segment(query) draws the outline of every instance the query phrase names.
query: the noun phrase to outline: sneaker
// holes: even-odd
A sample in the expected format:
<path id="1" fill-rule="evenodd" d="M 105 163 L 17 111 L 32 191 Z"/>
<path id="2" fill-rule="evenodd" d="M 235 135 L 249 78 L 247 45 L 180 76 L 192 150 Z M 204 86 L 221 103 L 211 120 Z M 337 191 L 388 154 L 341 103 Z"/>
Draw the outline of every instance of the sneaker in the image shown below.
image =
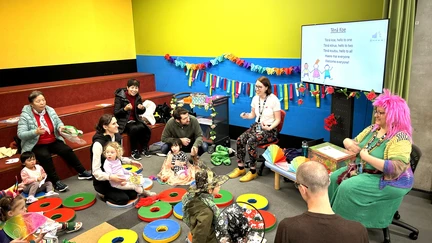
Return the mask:
<path id="1" fill-rule="evenodd" d="M 246 174 L 246 170 L 244 169 L 240 170 L 239 168 L 235 168 L 229 175 L 228 173 L 229 178 L 232 178 L 230 179 L 236 178 L 245 174 Z"/>
<path id="2" fill-rule="evenodd" d="M 150 151 L 149 153 L 148 149 L 144 149 L 142 152 L 142 156 L 143 155 L 148 158 L 152 157 L 151 156 Z"/>
<path id="3" fill-rule="evenodd" d="M 28 196 L 28 198 L 26 200 L 26 204 L 30 204 L 35 202 L 39 200 L 33 196 Z"/>
<path id="4" fill-rule="evenodd" d="M 66 228 L 66 230 L 65 228 L 66 233 L 72 233 L 77 231 L 81 229 L 83 224 L 81 223 L 83 222 L 68 222 L 64 223 Z"/>
<path id="5" fill-rule="evenodd" d="M 92 179 L 92 174 L 88 171 L 84 171 L 83 173 L 79 173 L 78 175 L 78 179 L 81 180 L 88 180 Z"/>
<path id="6" fill-rule="evenodd" d="M 132 151 L 131 157 L 135 160 L 141 160 L 141 158 L 140 154 L 137 150 L 133 150 L 135 151 Z"/>
<path id="7" fill-rule="evenodd" d="M 54 188 L 56 188 L 54 189 L 60 192 L 64 192 L 68 187 L 68 186 L 60 181 L 57 181 L 55 184 Z"/>
<path id="8" fill-rule="evenodd" d="M 257 178 L 258 174 L 257 173 L 251 174 L 253 173 L 249 171 L 246 175 L 240 178 L 240 182 L 248 182 L 256 178 Z"/>
<path id="9" fill-rule="evenodd" d="M 50 191 L 46 193 L 45 196 L 46 197 L 57 197 L 60 195 L 54 191 Z"/>

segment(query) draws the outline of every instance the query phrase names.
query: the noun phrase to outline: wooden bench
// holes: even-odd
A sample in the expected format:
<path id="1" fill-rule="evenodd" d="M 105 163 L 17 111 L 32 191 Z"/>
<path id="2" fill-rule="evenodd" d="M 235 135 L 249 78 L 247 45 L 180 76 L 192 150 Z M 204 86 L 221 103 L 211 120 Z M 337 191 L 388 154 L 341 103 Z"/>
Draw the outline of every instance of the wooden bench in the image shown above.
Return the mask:
<path id="1" fill-rule="evenodd" d="M 278 166 L 274 164 L 267 161 L 265 161 L 265 166 L 272 170 L 275 174 L 274 179 L 274 188 L 277 190 L 281 189 L 280 188 L 280 177 L 281 175 L 286 178 L 290 180 L 295 181 L 296 179 L 296 174 L 292 172 L 288 171 L 288 163 L 286 162 L 284 163 L 287 163 L 281 166 Z"/>
<path id="2" fill-rule="evenodd" d="M 24 105 L 28 103 L 27 97 L 32 90 L 39 90 L 43 92 L 49 106 L 53 107 L 65 125 L 73 125 L 84 132 L 83 138 L 88 144 L 82 145 L 66 142 L 73 149 L 83 165 L 87 169 L 91 168 L 90 148 L 98 119 L 104 114 L 113 114 L 114 96 L 114 91 L 119 88 L 125 87 L 128 79 L 133 78 L 140 80 L 140 94 L 143 100 L 150 100 L 157 104 L 169 103 L 172 97 L 172 93 L 155 91 L 154 74 L 132 73 L 128 74 L 113 75 L 80 79 L 7 87 L 0 88 L 0 99 L 5 101 L 0 112 L 0 121 L 19 116 L 19 113 Z M 19 178 L 20 171 L 22 167 L 20 162 L 6 165 L 5 163 L 8 158 L 0 159 L 0 189 L 11 186 L 15 181 L 16 176 Z M 17 133 L 17 123 L 0 123 L 0 146 L 9 147 Z M 67 165 L 65 161 L 57 155 L 52 155 L 59 178 L 64 179 L 76 175 L 76 171 L 71 167 Z M 161 134 L 164 128 L 164 124 L 155 124 L 154 126 L 150 126 L 152 133 L 150 144 L 160 141 Z M 130 155 L 130 148 L 128 136 L 124 136 L 125 157 Z M 19 158 L 18 154 L 10 158 Z"/>

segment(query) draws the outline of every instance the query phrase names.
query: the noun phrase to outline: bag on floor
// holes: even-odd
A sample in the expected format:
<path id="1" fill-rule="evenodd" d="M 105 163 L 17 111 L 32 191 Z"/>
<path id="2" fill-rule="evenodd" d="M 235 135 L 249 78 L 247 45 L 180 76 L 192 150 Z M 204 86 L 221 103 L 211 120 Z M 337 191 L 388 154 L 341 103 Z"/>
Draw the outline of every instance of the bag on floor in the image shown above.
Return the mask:
<path id="1" fill-rule="evenodd" d="M 154 114 L 154 118 L 156 119 L 156 123 L 166 123 L 171 117 L 171 112 L 170 114 L 171 108 L 165 103 L 161 105 L 157 105 Z"/>

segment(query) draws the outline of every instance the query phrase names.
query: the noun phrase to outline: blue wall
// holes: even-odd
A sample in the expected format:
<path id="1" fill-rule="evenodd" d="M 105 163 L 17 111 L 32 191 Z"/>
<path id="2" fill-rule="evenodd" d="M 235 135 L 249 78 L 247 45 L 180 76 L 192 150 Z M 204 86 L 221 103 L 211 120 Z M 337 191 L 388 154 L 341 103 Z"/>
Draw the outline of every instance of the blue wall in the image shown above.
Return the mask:
<path id="1" fill-rule="evenodd" d="M 297 103 L 298 98 L 294 95 L 294 99 L 289 101 L 289 107 L 283 128 L 282 134 L 314 139 L 323 137 L 328 142 L 330 133 L 324 129 L 324 118 L 330 115 L 331 107 L 331 95 L 327 96 L 321 100 L 320 108 L 317 108 L 315 98 L 311 97 L 310 93 L 305 93 L 304 104 L 300 106 Z M 194 81 L 191 87 L 188 86 L 188 77 L 182 69 L 166 61 L 163 56 L 153 56 L 137 55 L 137 64 L 139 72 L 155 73 L 157 91 L 162 91 L 175 93 L 182 92 L 200 92 L 208 94 L 208 88 L 205 87 L 205 83 L 198 80 Z M 218 76 L 237 81 L 255 83 L 256 79 L 262 75 L 240 67 L 228 60 L 226 60 L 218 65 L 205 70 L 208 72 Z M 353 136 L 359 133 L 362 129 L 370 124 L 372 116 L 372 105 L 362 94 L 361 98 L 355 100 L 354 106 L 354 121 Z M 249 112 L 251 99 L 245 95 L 240 95 L 234 104 L 230 101 L 229 110 L 230 108 L 230 124 L 242 127 L 249 127 L 253 120 L 244 120 L 239 117 L 240 112 Z M 247 58 L 246 61 L 265 67 L 285 67 L 296 66 L 300 64 L 300 59 L 253 58 Z M 280 76 L 272 75 L 268 76 L 273 84 L 277 84 L 296 83 L 300 82 L 300 74 L 294 74 L 289 76 L 285 75 Z M 186 57 L 182 56 L 179 60 L 190 63 L 204 63 L 215 57 Z M 213 94 L 228 94 L 221 88 L 213 90 Z M 281 104 L 282 110 L 284 105 L 282 100 Z"/>

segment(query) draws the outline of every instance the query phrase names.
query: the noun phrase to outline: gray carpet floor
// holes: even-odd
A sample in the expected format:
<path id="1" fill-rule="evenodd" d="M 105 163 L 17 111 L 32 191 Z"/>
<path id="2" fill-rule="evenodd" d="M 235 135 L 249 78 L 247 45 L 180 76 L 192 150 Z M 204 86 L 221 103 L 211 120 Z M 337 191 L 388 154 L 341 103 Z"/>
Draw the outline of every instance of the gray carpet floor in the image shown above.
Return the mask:
<path id="1" fill-rule="evenodd" d="M 281 182 L 281 186 L 280 190 L 274 190 L 274 173 L 266 168 L 264 175 L 250 182 L 242 183 L 237 179 L 230 180 L 222 186 L 222 189 L 228 190 L 236 197 L 245 193 L 257 193 L 266 197 L 269 201 L 269 211 L 276 215 L 278 222 L 286 217 L 291 217 L 302 213 L 307 210 L 306 204 L 302 199 L 299 193 L 292 182 Z M 77 211 L 75 220 L 83 222 L 83 227 L 80 231 L 69 234 L 60 235 L 59 240 L 70 239 L 104 222 L 107 222 L 118 228 L 124 228 L 131 229 L 137 232 L 139 236 L 139 242 L 146 242 L 142 236 L 143 228 L 148 224 L 138 219 L 137 209 L 133 208 L 123 209 L 115 209 L 108 206 L 98 197 L 96 204 L 89 208 L 81 211 Z M 432 205 L 429 193 L 415 191 L 411 191 L 404 199 L 399 211 L 403 220 L 413 225 L 419 229 L 420 233 L 417 242 L 431 242 L 432 236 Z M 80 181 L 74 176 L 63 181 L 70 187 L 68 191 L 60 194 L 61 198 L 65 198 L 76 193 L 83 192 L 95 192 L 91 181 Z M 140 161 L 143 165 L 144 170 L 142 174 L 147 177 L 158 173 L 165 158 L 154 155 L 150 158 L 144 158 Z M 396 226 L 390 225 L 391 240 L 395 243 L 402 242 L 411 242 L 407 231 Z M 218 174 L 226 174 L 236 167 L 235 159 L 233 157 L 231 166 L 220 166 L 214 167 L 210 162 L 210 157 L 207 153 L 200 158 Z M 383 236 L 381 229 L 368 229 L 370 242 L 382 242 Z M 180 237 L 173 242 L 184 242 L 188 232 L 188 227 L 182 222 L 178 220 L 180 222 L 182 230 Z M 172 187 L 165 185 L 161 185 L 155 181 L 152 190 L 158 193 Z M 265 237 L 268 242 L 273 242 L 275 237 L 276 229 L 266 233 Z M 159 148 L 152 145 L 151 150 L 155 151 Z M 177 220 L 173 215 L 169 218 Z"/>

